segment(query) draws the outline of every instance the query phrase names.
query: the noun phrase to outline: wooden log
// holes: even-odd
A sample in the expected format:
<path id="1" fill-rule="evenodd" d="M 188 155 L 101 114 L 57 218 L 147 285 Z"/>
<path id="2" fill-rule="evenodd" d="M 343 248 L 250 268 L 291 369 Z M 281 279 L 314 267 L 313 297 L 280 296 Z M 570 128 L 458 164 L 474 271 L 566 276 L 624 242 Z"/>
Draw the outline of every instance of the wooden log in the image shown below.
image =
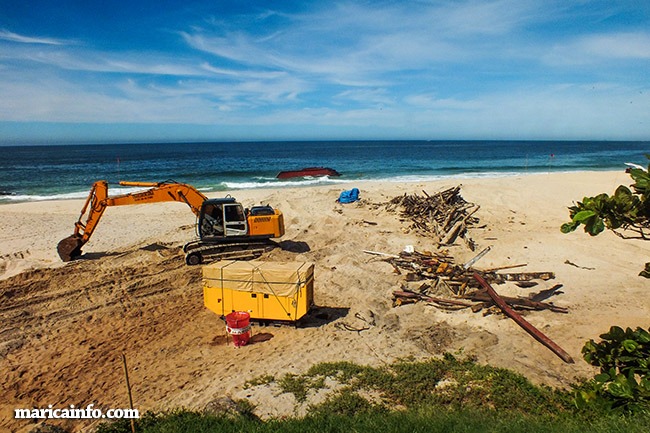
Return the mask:
<path id="1" fill-rule="evenodd" d="M 511 308 L 507 304 L 485 280 L 477 272 L 472 275 L 486 291 L 497 305 L 506 315 L 512 319 L 535 339 L 548 348 L 565 362 L 568 363 L 574 363 L 574 361 L 570 355 L 545 335 L 522 317 Z"/>
<path id="2" fill-rule="evenodd" d="M 527 266 L 527 262 L 522 264 L 508 265 L 482 270 L 481 272 L 486 273 L 495 272 L 501 270 L 510 269 L 514 268 Z"/>
<path id="3" fill-rule="evenodd" d="M 472 203 L 472 206 L 476 206 L 470 213 L 465 216 L 464 221 L 464 222 L 468 222 L 469 218 L 473 216 L 473 214 L 477 212 L 480 208 L 480 205 L 473 205 Z"/>
<path id="4" fill-rule="evenodd" d="M 418 302 L 418 298 L 405 298 L 399 297 L 397 298 L 396 298 L 393 304 L 395 307 L 408 304 L 412 304 Z"/>
<path id="5" fill-rule="evenodd" d="M 398 291 L 394 291 L 393 294 L 394 297 L 405 298 L 416 298 L 414 299 L 420 298 L 418 294 L 414 292 L 402 290 Z"/>
<path id="6" fill-rule="evenodd" d="M 552 272 L 528 272 L 524 273 L 513 273 L 497 274 L 501 277 L 508 281 L 529 281 L 533 279 L 538 279 L 545 280 L 554 279 L 556 275 Z"/>
<path id="7" fill-rule="evenodd" d="M 400 258 L 400 256 L 392 254 L 388 254 L 386 253 L 373 251 L 367 250 L 361 250 L 365 253 L 373 255 L 377 255 L 386 257 L 395 258 Z"/>
<path id="8" fill-rule="evenodd" d="M 454 224 L 454 226 L 447 233 L 443 238 L 440 243 L 444 245 L 450 244 L 454 241 L 461 229 L 464 225 L 463 221 L 459 221 Z"/>
<path id="9" fill-rule="evenodd" d="M 447 215 L 447 217 L 446 218 L 442 224 L 442 229 L 443 231 L 447 231 L 448 230 L 451 223 L 454 218 L 455 214 L 455 212 L 451 211 L 450 213 L 448 210 Z"/>
<path id="10" fill-rule="evenodd" d="M 464 308 L 469 308 L 476 304 L 453 299 L 425 296 L 421 299 L 427 302 L 445 305 L 460 306 Z"/>
<path id="11" fill-rule="evenodd" d="M 394 291 L 393 296 L 398 299 L 416 299 L 432 303 L 437 303 L 445 305 L 449 305 L 466 307 L 470 307 L 474 305 L 472 302 L 469 302 L 460 300 L 436 297 L 420 294 L 413 292 L 404 290 L 402 291 Z"/>
<path id="12" fill-rule="evenodd" d="M 502 299 L 511 305 L 534 310 L 548 310 L 560 313 L 568 313 L 568 309 L 563 307 L 556 306 L 552 304 L 537 301 L 529 299 L 501 296 Z M 477 291 L 470 295 L 469 299 L 479 302 L 485 302 L 490 300 L 491 296 L 485 291 Z"/>

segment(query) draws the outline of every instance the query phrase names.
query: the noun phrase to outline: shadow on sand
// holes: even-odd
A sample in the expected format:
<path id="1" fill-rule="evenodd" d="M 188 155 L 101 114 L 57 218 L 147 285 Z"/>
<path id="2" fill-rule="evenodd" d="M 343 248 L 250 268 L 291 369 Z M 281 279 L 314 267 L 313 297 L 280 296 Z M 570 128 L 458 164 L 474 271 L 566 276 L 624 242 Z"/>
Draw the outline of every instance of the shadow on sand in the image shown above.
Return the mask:
<path id="1" fill-rule="evenodd" d="M 291 252 L 296 253 L 304 253 L 310 251 L 310 247 L 306 242 L 285 240 L 278 243 L 278 244 L 282 250 Z"/>

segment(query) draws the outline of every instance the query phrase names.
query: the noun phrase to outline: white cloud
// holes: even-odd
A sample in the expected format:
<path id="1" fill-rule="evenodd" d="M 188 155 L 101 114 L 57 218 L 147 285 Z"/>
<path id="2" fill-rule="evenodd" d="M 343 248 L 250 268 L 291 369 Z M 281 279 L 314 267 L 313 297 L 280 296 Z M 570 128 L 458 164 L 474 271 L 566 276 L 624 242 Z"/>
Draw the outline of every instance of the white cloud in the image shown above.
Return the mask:
<path id="1" fill-rule="evenodd" d="M 367 105 L 373 105 L 386 106 L 393 105 L 395 102 L 394 98 L 389 95 L 386 89 L 352 89 L 340 93 L 332 97 L 336 100 L 343 101 L 343 102 L 352 101 Z"/>
<path id="2" fill-rule="evenodd" d="M 549 13 L 550 4 L 543 5 L 538 2 L 533 2 L 525 0 L 498 0 L 494 1 L 469 1 L 449 4 L 447 8 L 439 9 L 437 14 L 442 27 L 451 33 L 454 38 L 463 35 L 491 35 L 508 34 L 512 31 L 532 22 L 537 21 L 543 12 Z"/>
<path id="3" fill-rule="evenodd" d="M 264 35 L 255 26 L 250 29 L 232 28 L 230 24 L 222 21 L 213 21 L 211 28 L 195 28 L 180 35 L 193 48 L 228 60 L 258 67 L 286 71 L 297 74 L 313 74 L 321 76 L 332 82 L 355 82 L 380 79 L 378 75 L 410 68 L 425 68 L 440 62 L 469 59 L 477 53 L 464 42 L 468 36 L 503 34 L 534 16 L 527 2 L 511 1 L 448 3 L 443 6 L 407 3 L 380 7 L 374 4 L 339 3 L 334 6 L 294 15 L 283 15 L 284 25 L 281 32 L 270 27 Z"/>
<path id="4" fill-rule="evenodd" d="M 415 109 L 430 110 L 459 110 L 468 113 L 478 110 L 486 110 L 484 103 L 479 100 L 461 100 L 454 98 L 438 98 L 434 95 L 424 94 L 407 95 L 404 99 L 404 102 Z"/>
<path id="5" fill-rule="evenodd" d="M 596 34 L 583 36 L 562 44 L 555 45 L 544 57 L 546 62 L 556 65 L 564 64 L 569 65 L 601 63 L 610 60 L 625 60 L 629 59 L 650 60 L 650 32 L 622 32 L 620 33 Z"/>
<path id="6" fill-rule="evenodd" d="M 626 59 L 650 59 L 650 33 L 624 33 L 589 36 L 578 42 L 577 48 L 587 54 L 603 58 Z"/>
<path id="7" fill-rule="evenodd" d="M 262 71 L 247 69 L 233 69 L 214 67 L 209 62 L 205 62 L 200 65 L 206 71 L 216 75 L 221 75 L 232 78 L 241 79 L 247 79 L 251 78 L 256 79 L 276 79 L 287 75 L 285 72 L 279 71 Z"/>
<path id="8" fill-rule="evenodd" d="M 174 58 L 166 56 L 153 55 L 131 52 L 116 53 L 104 52 L 87 49 L 76 48 L 70 49 L 57 47 L 52 49 L 32 48 L 23 49 L 6 48 L 2 51 L 5 62 L 10 61 L 14 64 L 21 62 L 36 63 L 65 70 L 93 72 L 133 74 L 145 74 L 183 76 L 204 76 L 208 73 L 197 63 L 192 59 L 185 59 L 181 57 Z M 29 65 L 28 69 L 33 69 L 33 65 Z"/>
<path id="9" fill-rule="evenodd" d="M 67 43 L 66 41 L 58 39 L 52 38 L 47 38 L 27 36 L 17 34 L 4 29 L 0 31 L 0 40 L 20 43 L 25 44 L 31 44 L 54 45 L 63 45 Z"/>

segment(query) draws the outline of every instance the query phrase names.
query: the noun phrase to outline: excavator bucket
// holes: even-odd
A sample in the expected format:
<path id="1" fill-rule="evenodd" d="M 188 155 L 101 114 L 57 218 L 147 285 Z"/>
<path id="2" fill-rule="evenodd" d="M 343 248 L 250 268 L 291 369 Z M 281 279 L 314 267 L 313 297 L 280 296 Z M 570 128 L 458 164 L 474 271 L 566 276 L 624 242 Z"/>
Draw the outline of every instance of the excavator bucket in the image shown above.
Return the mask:
<path id="1" fill-rule="evenodd" d="M 82 239 L 76 235 L 72 235 L 66 238 L 65 238 L 58 243 L 57 250 L 60 257 L 62 261 L 67 262 L 73 260 L 81 255 L 81 248 L 83 244 Z"/>

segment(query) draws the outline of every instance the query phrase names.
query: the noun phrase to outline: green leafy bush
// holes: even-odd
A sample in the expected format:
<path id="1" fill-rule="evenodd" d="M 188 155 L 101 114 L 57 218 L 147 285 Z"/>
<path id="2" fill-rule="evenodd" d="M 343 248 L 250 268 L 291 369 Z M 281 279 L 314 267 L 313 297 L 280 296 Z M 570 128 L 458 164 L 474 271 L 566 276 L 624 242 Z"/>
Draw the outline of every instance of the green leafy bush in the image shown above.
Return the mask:
<path id="1" fill-rule="evenodd" d="M 622 237 L 627 237 L 618 229 L 633 231 L 638 237 L 649 240 L 650 218 L 650 174 L 644 170 L 636 168 L 629 171 L 630 175 L 635 182 L 632 186 L 634 193 L 627 187 L 622 185 L 617 188 L 613 196 L 603 193 L 593 197 L 586 197 L 574 206 L 569 207 L 571 221 L 562 225 L 560 230 L 564 233 L 568 233 L 577 229 L 580 225 L 584 225 L 584 231 L 594 236 L 600 233 L 606 228 L 614 231 Z"/>
<path id="2" fill-rule="evenodd" d="M 629 328 L 624 330 L 617 326 L 612 326 L 608 332 L 599 337 L 603 340 L 597 344 L 594 340 L 587 341 L 582 350 L 583 357 L 589 364 L 599 367 L 600 371 L 588 385 L 585 389 L 579 391 L 577 400 L 578 404 L 589 403 L 603 404 L 602 398 L 612 407 L 632 410 L 641 409 L 646 410 L 650 409 L 650 333 L 642 328 L 633 329 Z"/>
<path id="3" fill-rule="evenodd" d="M 560 230 L 565 234 L 575 231 L 580 225 L 584 225 L 584 231 L 592 236 L 596 236 L 607 228 L 622 238 L 632 238 L 650 240 L 650 163 L 647 170 L 636 168 L 630 170 L 630 175 L 635 183 L 631 185 L 633 191 L 621 184 L 612 196 L 605 193 L 592 197 L 584 197 L 582 201 L 573 206 L 569 206 L 569 215 L 571 221 L 562 225 Z M 639 274 L 650 279 L 650 263 L 646 263 L 646 269 Z M 650 155 L 645 156 L 650 160 Z"/>

